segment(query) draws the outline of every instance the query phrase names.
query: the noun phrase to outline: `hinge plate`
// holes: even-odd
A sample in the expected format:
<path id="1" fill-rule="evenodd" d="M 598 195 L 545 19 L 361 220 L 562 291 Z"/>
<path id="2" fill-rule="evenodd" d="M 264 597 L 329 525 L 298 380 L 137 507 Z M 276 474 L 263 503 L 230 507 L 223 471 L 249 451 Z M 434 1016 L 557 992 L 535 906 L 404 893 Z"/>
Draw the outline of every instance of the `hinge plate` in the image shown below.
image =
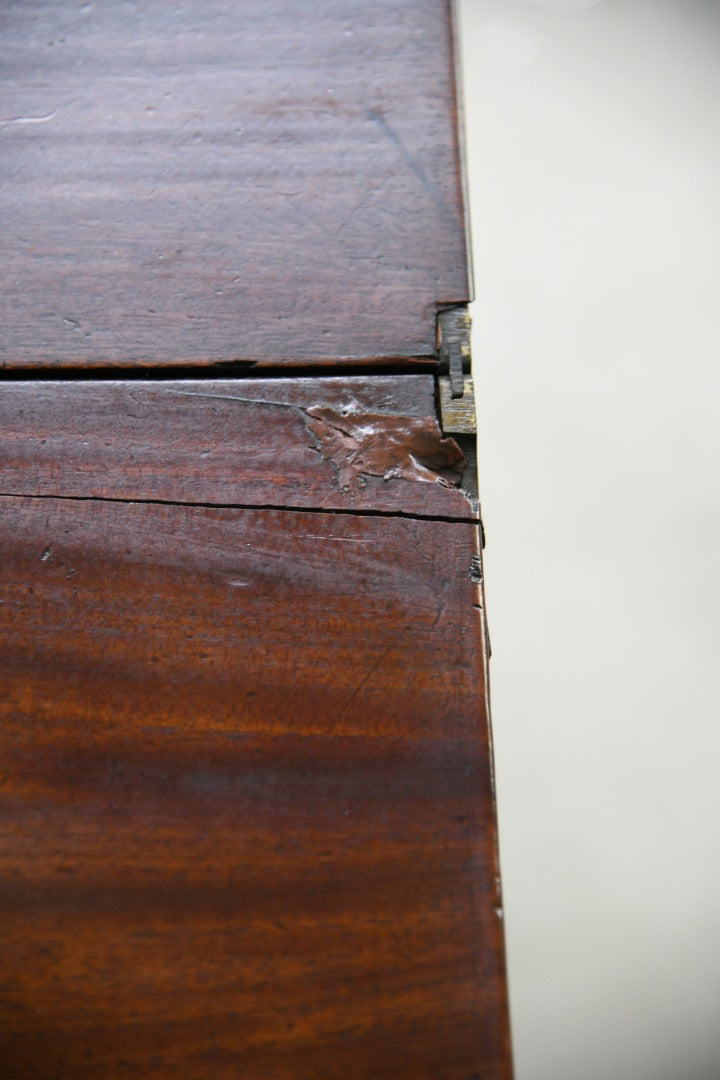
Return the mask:
<path id="1" fill-rule="evenodd" d="M 470 376 L 463 376 L 463 394 L 459 397 L 453 396 L 450 376 L 440 376 L 438 381 L 440 412 L 442 429 L 444 434 L 475 434 L 477 429 L 473 380 Z"/>
<path id="2" fill-rule="evenodd" d="M 471 364 L 471 320 L 466 304 L 438 311 L 437 324 L 437 341 L 439 376 L 439 401 L 443 431 L 448 434 L 476 434 L 476 422 L 473 383 L 470 376 Z"/>
<path id="3" fill-rule="evenodd" d="M 463 374 L 469 374 L 471 366 L 471 319 L 466 305 L 439 310 L 437 322 L 437 347 L 440 372 L 449 376 L 452 396 L 458 398 L 462 397 L 464 391 Z"/>

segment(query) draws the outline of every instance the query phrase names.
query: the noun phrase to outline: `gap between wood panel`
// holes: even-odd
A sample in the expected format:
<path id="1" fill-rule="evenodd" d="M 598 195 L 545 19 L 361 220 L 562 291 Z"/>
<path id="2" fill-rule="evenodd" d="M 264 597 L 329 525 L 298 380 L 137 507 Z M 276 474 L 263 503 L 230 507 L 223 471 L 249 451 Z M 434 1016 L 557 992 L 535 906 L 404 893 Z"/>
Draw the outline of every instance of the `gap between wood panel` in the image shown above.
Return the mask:
<path id="1" fill-rule="evenodd" d="M 245 378 L 271 379 L 312 377 L 321 378 L 364 376 L 406 376 L 438 372 L 438 360 L 435 354 L 425 356 L 405 357 L 382 356 L 355 359 L 345 363 L 338 363 L 337 359 L 319 359 L 310 363 L 303 361 L 285 361 L 281 364 L 266 363 L 255 360 L 210 360 L 202 364 L 167 364 L 155 366 L 138 364 L 126 367 L 118 364 L 102 364 L 80 368 L 45 367 L 41 368 L 0 366 L 0 381 L 45 382 L 50 381 L 77 382 L 119 380 L 136 382 L 187 379 L 212 381 L 220 378 Z"/>

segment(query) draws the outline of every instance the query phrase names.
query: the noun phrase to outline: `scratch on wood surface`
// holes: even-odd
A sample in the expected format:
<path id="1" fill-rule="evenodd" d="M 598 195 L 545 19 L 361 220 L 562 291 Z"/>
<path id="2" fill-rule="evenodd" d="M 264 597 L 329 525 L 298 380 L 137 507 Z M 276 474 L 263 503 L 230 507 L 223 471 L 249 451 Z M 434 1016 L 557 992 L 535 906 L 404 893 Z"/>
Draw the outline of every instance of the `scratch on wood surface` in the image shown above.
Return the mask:
<path id="1" fill-rule="evenodd" d="M 397 149 L 403 161 L 420 182 L 426 191 L 441 210 L 447 211 L 446 199 L 429 177 L 422 166 L 407 148 L 401 138 L 378 109 L 370 109 L 367 114 L 369 120 L 375 123 L 387 138 Z"/>
<path id="2" fill-rule="evenodd" d="M 208 398 L 219 400 L 236 402 L 244 404 L 262 405 L 293 409 L 301 408 L 294 404 L 272 400 L 242 396 L 199 391 L 181 390 L 169 389 L 168 393 L 181 396 L 188 396 Z"/>
<path id="3" fill-rule="evenodd" d="M 331 541 L 366 545 L 370 542 L 364 539 L 359 539 L 327 535 L 327 536 L 316 534 L 306 534 L 306 539 L 316 539 L 324 541 Z"/>
<path id="4" fill-rule="evenodd" d="M 338 721 L 344 717 L 355 700 L 366 685 L 379 669 L 394 646 L 397 643 L 393 640 L 385 649 L 379 657 L 371 666 L 356 686 L 345 703 L 337 719 Z"/>
<path id="5" fill-rule="evenodd" d="M 36 116 L 17 116 L 4 118 L 0 118 L 0 125 L 9 125 L 13 124 L 20 125 L 26 125 L 39 124 L 48 122 L 54 118 L 56 114 L 56 109 L 50 113 Z"/>

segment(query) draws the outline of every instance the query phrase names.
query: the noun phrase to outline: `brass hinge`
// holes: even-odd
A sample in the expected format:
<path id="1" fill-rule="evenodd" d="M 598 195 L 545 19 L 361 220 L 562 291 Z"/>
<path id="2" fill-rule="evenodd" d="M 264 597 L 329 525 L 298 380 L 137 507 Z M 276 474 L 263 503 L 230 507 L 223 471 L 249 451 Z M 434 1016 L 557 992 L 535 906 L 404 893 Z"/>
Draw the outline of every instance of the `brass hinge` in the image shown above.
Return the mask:
<path id="1" fill-rule="evenodd" d="M 470 376 L 471 362 L 470 332 L 471 321 L 467 306 L 459 306 L 439 311 L 437 323 L 437 345 L 439 364 L 439 396 L 442 427 L 445 434 L 476 434 L 476 418 L 473 382 Z"/>

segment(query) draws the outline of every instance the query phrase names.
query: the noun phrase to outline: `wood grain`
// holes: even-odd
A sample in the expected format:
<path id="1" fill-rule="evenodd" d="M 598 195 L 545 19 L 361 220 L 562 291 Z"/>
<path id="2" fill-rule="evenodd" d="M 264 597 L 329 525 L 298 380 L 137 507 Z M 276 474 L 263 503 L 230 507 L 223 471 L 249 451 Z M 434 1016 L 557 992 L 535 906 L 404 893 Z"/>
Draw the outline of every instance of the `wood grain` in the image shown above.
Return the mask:
<path id="1" fill-rule="evenodd" d="M 469 299 L 449 0 L 309 4 L 308 0 L 40 1 L 2 5 L 0 252 L 6 270 L 0 306 L 0 787 L 0 1074 L 7 1080 L 510 1080 L 507 1012 L 488 725 L 485 637 L 478 527 L 463 485 L 464 456 L 438 427 L 434 381 L 437 308 Z M 278 366 L 309 377 L 279 378 Z"/>
<path id="2" fill-rule="evenodd" d="M 0 1057 L 7 1080 L 122 1077 L 276 1080 L 459 1080 L 508 1078 L 507 1038 L 488 749 L 476 525 L 355 515 L 4 498 L 0 500 L 2 751 Z"/>
<path id="3" fill-rule="evenodd" d="M 442 435 L 435 416 L 434 385 L 430 375 L 283 379 L 129 381 L 36 381 L 0 383 L 0 494 L 75 496 L 220 504 L 362 510 L 466 518 L 474 516 L 469 501 L 460 488 L 465 460 L 456 443 Z"/>
<path id="4" fill-rule="evenodd" d="M 458 150 L 452 32 L 447 0 L 376 0 L 360 5 L 343 0 L 268 0 L 119 3 L 115 0 L 38 2 L 2 5 L 3 75 L 0 84 L 0 141 L 3 157 L 0 252 L 5 272 L 0 298 L 0 367 L 311 362 L 434 357 L 436 306 L 468 300 L 464 216 Z"/>

